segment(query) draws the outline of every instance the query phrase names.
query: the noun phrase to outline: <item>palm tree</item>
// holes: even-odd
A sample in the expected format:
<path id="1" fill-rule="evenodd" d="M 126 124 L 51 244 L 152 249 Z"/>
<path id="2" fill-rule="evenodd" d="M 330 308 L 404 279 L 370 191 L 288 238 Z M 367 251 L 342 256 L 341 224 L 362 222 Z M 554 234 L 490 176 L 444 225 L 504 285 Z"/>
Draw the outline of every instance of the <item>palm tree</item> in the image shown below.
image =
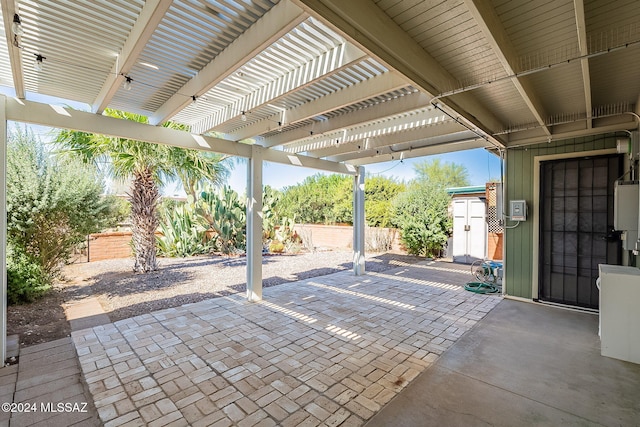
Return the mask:
<path id="1" fill-rule="evenodd" d="M 220 185 L 225 180 L 229 172 L 223 156 L 215 154 L 134 140 L 104 136 L 75 131 L 63 130 L 57 135 L 57 143 L 63 147 L 65 152 L 77 156 L 85 162 L 103 164 L 107 165 L 107 171 L 113 178 L 125 180 L 133 178 L 128 196 L 131 203 L 132 236 L 135 261 L 134 272 L 147 272 L 157 270 L 155 233 L 159 225 L 157 210 L 160 194 L 159 189 L 162 183 L 177 178 L 181 180 L 186 192 L 196 198 L 196 184 L 203 179 Z M 104 114 L 114 117 L 144 123 L 148 123 L 147 116 L 107 109 Z M 182 125 L 168 123 L 164 126 L 180 129 L 184 129 Z"/>

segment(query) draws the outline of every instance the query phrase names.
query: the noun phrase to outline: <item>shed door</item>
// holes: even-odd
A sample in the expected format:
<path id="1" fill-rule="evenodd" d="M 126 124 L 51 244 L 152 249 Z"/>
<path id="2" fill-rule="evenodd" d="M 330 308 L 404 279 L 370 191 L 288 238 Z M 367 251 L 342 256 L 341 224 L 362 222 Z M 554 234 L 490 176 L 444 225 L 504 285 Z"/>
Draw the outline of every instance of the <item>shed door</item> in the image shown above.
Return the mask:
<path id="1" fill-rule="evenodd" d="M 599 307 L 599 294 L 595 282 L 599 273 L 598 264 L 620 264 L 621 244 L 614 234 L 609 232 L 613 225 L 613 200 L 614 182 L 621 174 L 621 164 L 619 155 L 545 162 L 541 164 L 541 203 L 539 287 L 539 299 L 552 302 L 595 309 Z"/>
<path id="2" fill-rule="evenodd" d="M 486 252 L 486 236 L 487 232 L 485 218 L 485 202 L 479 198 L 467 198 L 463 199 L 453 199 L 453 258 L 454 262 L 470 263 L 478 259 L 484 259 Z"/>

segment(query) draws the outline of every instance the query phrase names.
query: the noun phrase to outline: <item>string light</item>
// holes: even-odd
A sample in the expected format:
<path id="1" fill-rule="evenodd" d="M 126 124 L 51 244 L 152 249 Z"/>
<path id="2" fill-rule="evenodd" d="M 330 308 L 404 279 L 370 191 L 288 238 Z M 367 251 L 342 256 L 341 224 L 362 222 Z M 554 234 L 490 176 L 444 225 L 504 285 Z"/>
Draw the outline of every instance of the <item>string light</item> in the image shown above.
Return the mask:
<path id="1" fill-rule="evenodd" d="M 43 70 L 43 60 L 45 60 L 47 58 L 39 54 L 34 54 L 36 57 L 36 61 L 34 65 L 34 69 L 38 72 L 44 71 Z"/>
<path id="2" fill-rule="evenodd" d="M 19 45 L 18 36 L 24 34 L 24 30 L 22 26 L 22 22 L 18 14 L 14 14 L 12 29 L 14 33 L 14 39 L 13 44 L 27 53 L 33 54 L 36 58 L 34 65 L 34 69 L 39 72 L 44 69 L 43 62 L 48 58 L 39 53 L 30 51 Z M 62 64 L 73 67 L 93 72 L 101 72 L 103 71 L 94 67 L 88 66 L 71 61 L 66 61 L 59 58 L 54 58 L 53 60 L 49 59 L 49 62 L 53 61 L 54 64 Z M 125 79 L 122 88 L 126 91 L 130 91 L 134 80 L 133 78 L 122 73 L 108 73 L 121 76 Z M 198 97 L 195 95 L 188 95 L 177 92 L 176 95 L 184 96 L 191 99 L 193 104 L 201 100 L 208 102 L 205 97 Z M 157 86 L 143 82 L 138 82 L 139 84 L 156 89 L 162 89 L 162 87 Z M 236 111 L 241 113 L 242 122 L 247 120 L 247 111 Z M 278 131 L 282 133 L 283 127 L 283 122 L 278 120 Z M 150 68 L 158 69 L 158 67 L 145 63 L 141 64 Z M 276 122 L 272 119 L 266 118 L 267 121 Z"/>
<path id="3" fill-rule="evenodd" d="M 27 53 L 33 54 L 36 58 L 34 65 L 34 69 L 39 72 L 43 70 L 43 62 L 48 58 L 41 54 L 36 52 L 30 52 L 19 45 L 18 36 L 24 35 L 24 30 L 20 16 L 16 13 L 13 18 L 12 29 L 14 36 L 13 45 L 18 48 L 23 49 Z M 54 64 L 58 63 L 94 72 L 101 72 L 101 70 L 74 62 L 54 58 Z M 122 73 L 117 73 L 125 79 L 122 88 L 126 91 L 130 91 L 132 87 L 133 78 Z M 175 94 L 190 98 L 193 106 L 200 98 L 195 95 L 186 95 L 178 92 Z M 148 63 L 140 63 L 144 66 L 155 69 L 160 69 L 156 66 Z M 161 87 L 156 86 L 142 82 L 138 82 L 144 85 L 156 89 L 161 89 Z M 241 111 L 241 118 L 243 122 L 247 120 L 246 111 Z M 282 131 L 283 122 L 278 122 L 279 131 Z M 237 74 L 240 78 L 244 75 L 241 71 Z M 201 97 L 202 100 L 207 101 L 207 98 Z"/>
<path id="4" fill-rule="evenodd" d="M 123 84 L 123 89 L 127 91 L 130 91 L 132 86 L 133 79 L 131 77 L 124 75 L 126 76 L 124 76 L 126 80 L 125 81 Z"/>
<path id="5" fill-rule="evenodd" d="M 17 36 L 22 36 L 24 33 L 24 29 L 22 25 L 21 20 L 18 14 L 16 13 L 13 18 L 12 28 L 12 32 Z"/>

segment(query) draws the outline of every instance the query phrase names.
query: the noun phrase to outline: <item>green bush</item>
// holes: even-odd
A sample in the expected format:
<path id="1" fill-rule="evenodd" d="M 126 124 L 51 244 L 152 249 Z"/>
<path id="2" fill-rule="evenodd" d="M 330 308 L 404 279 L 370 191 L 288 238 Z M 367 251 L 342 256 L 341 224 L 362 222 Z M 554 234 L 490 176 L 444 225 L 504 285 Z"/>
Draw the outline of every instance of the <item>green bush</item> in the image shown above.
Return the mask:
<path id="1" fill-rule="evenodd" d="M 284 252 L 285 247 L 283 243 L 279 241 L 273 240 L 269 245 L 269 251 L 273 253 L 280 253 Z"/>
<path id="2" fill-rule="evenodd" d="M 9 246 L 7 252 L 7 300 L 9 304 L 18 304 L 31 302 L 46 293 L 51 287 L 52 280 L 37 260 L 27 254 L 24 250 L 13 248 Z"/>
<path id="3" fill-rule="evenodd" d="M 439 256 L 452 231 L 452 221 L 448 211 L 451 198 L 446 191 L 446 187 L 469 185 L 468 173 L 465 167 L 457 164 L 448 162 L 442 163 L 438 158 L 417 163 L 414 167 L 417 177 L 410 185 L 409 190 L 399 196 L 394 203 L 394 214 L 392 220 L 393 224 L 401 230 L 401 239 L 410 254 L 422 256 L 435 257 Z"/>
<path id="4" fill-rule="evenodd" d="M 103 199 L 108 208 L 105 218 L 104 225 L 105 228 L 115 228 L 122 224 L 130 221 L 131 208 L 131 204 L 127 199 L 113 195 L 105 195 Z"/>
<path id="5" fill-rule="evenodd" d="M 99 231 L 105 224 L 109 209 L 108 203 L 101 195 L 103 191 L 102 178 L 95 169 L 83 165 L 77 161 L 57 158 L 30 132 L 17 127 L 10 134 L 8 139 L 6 180 L 7 190 L 7 242 L 16 248 L 20 248 L 50 276 L 54 275 L 68 258 L 78 243 L 85 241 L 87 234 Z M 20 261 L 20 266 L 26 266 L 24 262 Z"/>
<path id="6" fill-rule="evenodd" d="M 322 223 L 326 224 L 343 223 L 351 224 L 353 220 L 353 177 L 342 175 L 331 175 L 315 174 L 299 184 L 285 188 L 282 198 L 281 216 L 290 217 L 295 217 L 298 223 Z M 392 210 L 392 203 L 396 196 L 405 190 L 405 184 L 391 178 L 376 176 L 367 176 L 365 180 L 365 213 L 367 224 L 372 227 L 389 227 L 391 223 Z"/>
<path id="7" fill-rule="evenodd" d="M 448 209 L 450 198 L 444 189 L 422 184 L 399 196 L 395 204 L 394 224 L 401 230 L 401 239 L 410 254 L 421 256 L 434 257 L 439 256 L 442 249 L 446 243 L 452 227 L 452 221 L 448 214 Z"/>

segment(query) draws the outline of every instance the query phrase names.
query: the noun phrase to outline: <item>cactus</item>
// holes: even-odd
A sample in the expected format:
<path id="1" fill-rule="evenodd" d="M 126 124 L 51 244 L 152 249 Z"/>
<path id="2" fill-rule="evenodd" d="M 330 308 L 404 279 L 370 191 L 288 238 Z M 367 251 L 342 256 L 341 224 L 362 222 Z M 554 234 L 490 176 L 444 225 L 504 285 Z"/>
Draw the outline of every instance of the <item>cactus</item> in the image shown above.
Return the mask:
<path id="1" fill-rule="evenodd" d="M 246 246 L 246 216 L 244 204 L 241 203 L 237 193 L 228 186 L 224 186 L 221 190 L 217 191 L 210 188 L 201 191 L 200 198 L 196 205 L 196 212 L 202 219 L 207 227 L 213 230 L 216 234 L 216 245 L 219 250 L 225 254 L 229 254 L 240 251 L 244 251 Z"/>
<path id="2" fill-rule="evenodd" d="M 281 200 L 281 193 L 273 189 L 269 186 L 265 186 L 263 194 L 263 206 L 262 210 L 263 228 L 263 244 L 268 245 L 271 240 L 274 239 L 276 227 L 278 222 L 277 205 Z"/>

